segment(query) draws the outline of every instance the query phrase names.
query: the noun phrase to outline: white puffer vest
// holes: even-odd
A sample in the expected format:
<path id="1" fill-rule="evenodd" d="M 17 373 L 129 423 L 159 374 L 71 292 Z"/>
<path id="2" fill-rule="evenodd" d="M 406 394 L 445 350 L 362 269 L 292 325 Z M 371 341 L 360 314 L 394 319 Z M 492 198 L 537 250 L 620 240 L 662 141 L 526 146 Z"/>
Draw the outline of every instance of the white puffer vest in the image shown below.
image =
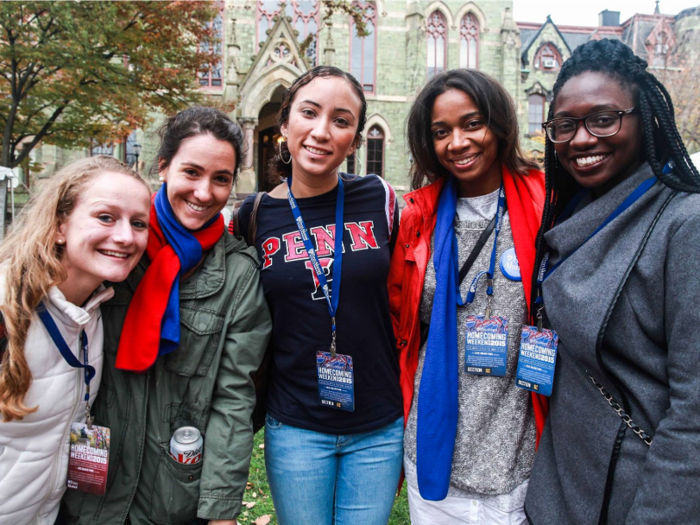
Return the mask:
<path id="1" fill-rule="evenodd" d="M 40 319 L 36 314 L 29 329 L 25 347 L 25 353 L 32 375 L 32 383 L 24 401 L 27 407 L 38 407 L 37 411 L 20 420 L 4 422 L 0 418 L 0 525 L 53 525 L 58 513 L 60 501 L 66 489 L 68 465 L 70 426 L 72 422 L 85 422 L 84 397 L 85 393 L 84 370 L 69 366 L 55 345 Z M 89 344 L 89 364 L 95 368 L 96 375 L 90 384 L 90 405 L 94 401 L 99 388 L 103 362 L 103 330 L 99 305 L 113 296 L 114 292 L 101 286 L 82 309 L 69 302 L 57 287 L 52 287 L 43 302 L 59 329 L 66 342 L 79 360 L 83 362 L 80 338 L 82 330 L 86 332 Z M 4 279 L 0 283 L 0 298 L 5 298 Z"/>

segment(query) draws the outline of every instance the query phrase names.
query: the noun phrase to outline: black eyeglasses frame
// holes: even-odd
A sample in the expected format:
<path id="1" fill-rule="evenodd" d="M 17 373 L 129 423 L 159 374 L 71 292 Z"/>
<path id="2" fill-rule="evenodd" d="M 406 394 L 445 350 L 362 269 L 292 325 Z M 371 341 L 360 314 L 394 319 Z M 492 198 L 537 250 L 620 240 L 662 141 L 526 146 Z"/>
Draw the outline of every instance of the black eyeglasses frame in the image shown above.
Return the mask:
<path id="1" fill-rule="evenodd" d="M 546 136 L 552 143 L 559 144 L 566 143 L 573 139 L 577 132 L 579 123 L 583 122 L 585 129 L 593 136 L 599 138 L 606 138 L 616 135 L 620 130 L 622 126 L 622 118 L 626 115 L 633 113 L 636 108 L 634 107 L 624 110 L 603 110 L 592 113 L 582 117 L 556 117 L 545 122 L 541 125 Z M 588 127 L 587 119 L 602 113 L 616 113 L 619 117 L 619 124 L 618 128 L 614 133 L 603 135 L 595 133 Z M 554 122 L 564 120 L 574 121 L 576 126 L 573 135 L 569 138 L 565 140 L 559 141 L 553 139 L 548 132 L 547 126 Z"/>

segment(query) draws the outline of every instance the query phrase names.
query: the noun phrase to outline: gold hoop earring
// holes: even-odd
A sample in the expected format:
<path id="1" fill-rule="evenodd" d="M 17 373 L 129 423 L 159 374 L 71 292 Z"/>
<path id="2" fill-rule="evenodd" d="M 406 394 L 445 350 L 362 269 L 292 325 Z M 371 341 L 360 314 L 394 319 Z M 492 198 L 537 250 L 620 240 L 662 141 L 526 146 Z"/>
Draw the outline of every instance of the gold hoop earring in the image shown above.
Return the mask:
<path id="1" fill-rule="evenodd" d="M 278 152 L 280 159 L 283 163 L 287 165 L 291 163 L 292 159 L 291 153 L 289 151 L 287 147 L 287 151 L 289 155 L 289 160 L 287 161 L 284 160 L 283 150 L 282 145 L 287 142 L 283 140 L 283 141 L 278 142 Z"/>

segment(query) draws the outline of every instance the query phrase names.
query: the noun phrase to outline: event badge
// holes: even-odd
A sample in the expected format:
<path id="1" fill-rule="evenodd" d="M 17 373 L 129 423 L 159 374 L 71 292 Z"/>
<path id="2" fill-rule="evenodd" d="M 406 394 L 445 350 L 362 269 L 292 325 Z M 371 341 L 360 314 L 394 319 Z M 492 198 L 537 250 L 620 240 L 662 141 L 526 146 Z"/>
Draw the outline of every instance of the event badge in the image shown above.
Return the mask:
<path id="1" fill-rule="evenodd" d="M 318 379 L 319 399 L 321 405 L 332 408 L 352 412 L 354 411 L 354 373 L 352 356 L 337 354 L 333 356 L 328 351 L 318 351 L 316 354 Z"/>
<path id="2" fill-rule="evenodd" d="M 555 370 L 558 342 L 558 335 L 555 331 L 547 329 L 538 330 L 536 326 L 523 325 L 521 339 L 518 364 L 516 375 L 516 386 L 547 396 L 551 396 Z"/>
<path id="3" fill-rule="evenodd" d="M 466 336 L 465 371 L 470 374 L 496 376 L 506 376 L 507 356 L 508 319 L 497 316 L 488 317 L 471 315 L 466 318 Z"/>
<path id="4" fill-rule="evenodd" d="M 500 259 L 500 267 L 501 271 L 505 277 L 512 281 L 522 281 L 521 274 L 517 257 L 514 246 L 503 253 Z"/>
<path id="5" fill-rule="evenodd" d="M 69 489 L 73 489 L 83 492 L 99 495 L 105 495 L 109 458 L 110 436 L 110 428 L 80 423 L 72 423 L 70 435 L 70 446 L 67 485 Z"/>

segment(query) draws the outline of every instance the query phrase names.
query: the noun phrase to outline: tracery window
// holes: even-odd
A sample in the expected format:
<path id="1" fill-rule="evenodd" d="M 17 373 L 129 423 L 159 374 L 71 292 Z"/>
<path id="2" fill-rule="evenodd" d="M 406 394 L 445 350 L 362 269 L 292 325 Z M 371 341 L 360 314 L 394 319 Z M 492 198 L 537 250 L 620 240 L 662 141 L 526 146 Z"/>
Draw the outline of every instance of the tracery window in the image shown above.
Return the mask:
<path id="1" fill-rule="evenodd" d="M 534 64 L 536 68 L 547 71 L 558 71 L 560 68 L 563 61 L 561 55 L 554 45 L 546 43 L 538 50 L 535 56 Z"/>
<path id="2" fill-rule="evenodd" d="M 447 23 L 444 15 L 438 9 L 429 16 L 427 26 L 427 74 L 429 78 L 446 69 L 447 39 Z"/>
<path id="3" fill-rule="evenodd" d="M 460 28 L 460 68 L 478 68 L 479 36 L 480 30 L 478 20 L 472 13 L 468 13 L 462 18 Z"/>
<path id="4" fill-rule="evenodd" d="M 199 86 L 204 87 L 216 88 L 220 89 L 223 87 L 222 76 L 223 63 L 222 59 L 223 55 L 223 27 L 224 3 L 218 1 L 219 12 L 212 22 L 208 24 L 214 31 L 216 35 L 217 41 L 213 46 L 213 53 L 219 60 L 207 70 L 199 73 Z M 210 44 L 203 42 L 200 46 L 200 50 L 204 52 L 209 52 L 210 48 Z"/>
<path id="5" fill-rule="evenodd" d="M 540 94 L 530 94 L 528 97 L 528 133 L 543 133 L 542 126 L 544 119 L 545 97 Z"/>
<path id="6" fill-rule="evenodd" d="M 298 42 L 303 42 L 310 33 L 315 37 L 307 49 L 306 55 L 312 67 L 318 64 L 317 60 L 320 5 L 319 0 L 292 0 L 285 3 L 285 15 L 292 16 L 292 27 L 298 31 Z M 267 40 L 267 31 L 272 28 L 275 22 L 274 17 L 281 14 L 281 0 L 260 0 L 257 6 L 257 41 L 259 46 Z"/>
<path id="7" fill-rule="evenodd" d="M 373 173 L 383 177 L 384 155 L 384 135 L 380 127 L 375 125 L 369 131 L 367 137 L 367 174 L 371 174 Z"/>
<path id="8" fill-rule="evenodd" d="M 365 92 L 372 93 L 375 91 L 376 67 L 376 28 L 377 14 L 374 2 L 365 2 L 355 1 L 352 5 L 358 7 L 363 10 L 363 20 L 370 35 L 361 38 L 357 34 L 357 29 L 351 20 L 350 67 L 350 72 L 361 84 Z"/>

